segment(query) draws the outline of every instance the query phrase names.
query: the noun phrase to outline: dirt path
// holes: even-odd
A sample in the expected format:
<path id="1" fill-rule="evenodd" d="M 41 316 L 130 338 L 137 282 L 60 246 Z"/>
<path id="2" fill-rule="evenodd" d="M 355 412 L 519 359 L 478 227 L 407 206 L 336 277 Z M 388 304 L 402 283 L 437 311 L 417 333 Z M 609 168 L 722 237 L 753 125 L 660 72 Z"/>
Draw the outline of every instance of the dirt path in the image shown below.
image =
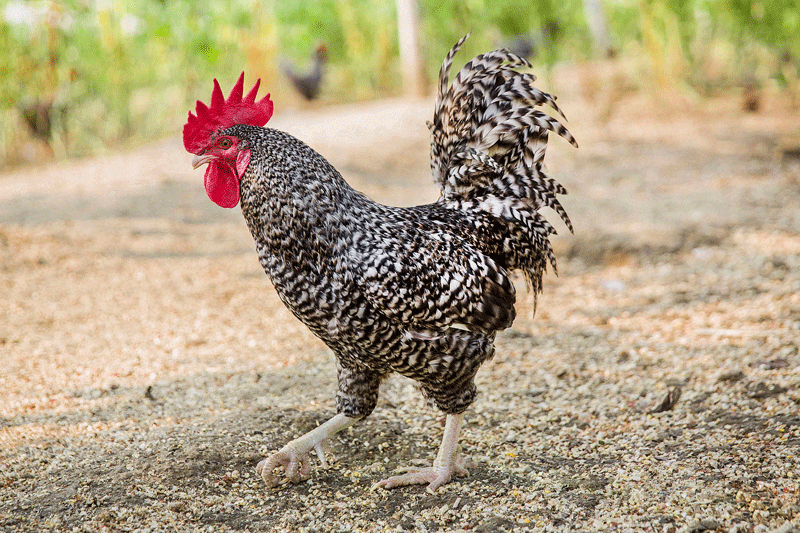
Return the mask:
<path id="1" fill-rule="evenodd" d="M 0 466 L 0 528 L 4 531 L 341 531 L 356 530 L 479 531 L 577 529 L 600 531 L 800 531 L 800 165 L 780 151 L 798 125 L 784 108 L 741 116 L 733 102 L 718 102 L 705 111 L 654 113 L 648 101 L 629 101 L 606 123 L 594 118 L 589 102 L 561 95 L 581 150 L 556 141 L 548 155 L 550 170 L 571 192 L 564 201 L 578 235 L 557 237 L 561 277 L 548 276 L 535 321 L 525 300 L 513 328 L 499 336 L 496 358 L 479 373 L 480 399 L 470 411 L 462 446 L 476 463 L 470 476 L 427 496 L 423 487 L 369 493 L 371 484 L 400 466 L 432 458 L 442 430 L 439 414 L 427 409 L 409 380 L 390 379 L 375 414 L 334 441 L 329 470 L 318 470 L 309 482 L 279 491 L 265 489 L 253 470 L 260 457 L 332 415 L 335 378 L 331 353 L 284 309 L 260 268 L 239 211 L 219 209 L 205 198 L 200 171 L 193 173 L 178 139 L 169 139 L 129 152 L 0 175 Z M 426 127 L 430 102 L 396 101 L 278 115 L 272 125 L 303 138 L 332 161 L 355 187 L 386 203 L 405 206 L 437 197 L 428 176 Z M 655 412 L 669 394 L 678 401 L 670 410 Z"/>

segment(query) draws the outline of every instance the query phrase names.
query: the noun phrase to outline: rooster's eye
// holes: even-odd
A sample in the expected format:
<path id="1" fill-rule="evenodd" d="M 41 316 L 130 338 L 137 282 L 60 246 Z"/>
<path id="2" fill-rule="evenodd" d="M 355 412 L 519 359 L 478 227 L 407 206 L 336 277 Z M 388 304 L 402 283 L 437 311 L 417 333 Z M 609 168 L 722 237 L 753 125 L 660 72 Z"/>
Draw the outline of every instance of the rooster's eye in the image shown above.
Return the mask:
<path id="1" fill-rule="evenodd" d="M 227 138 L 223 138 L 218 142 L 218 146 L 223 149 L 227 149 L 230 148 L 231 144 L 231 140 Z"/>

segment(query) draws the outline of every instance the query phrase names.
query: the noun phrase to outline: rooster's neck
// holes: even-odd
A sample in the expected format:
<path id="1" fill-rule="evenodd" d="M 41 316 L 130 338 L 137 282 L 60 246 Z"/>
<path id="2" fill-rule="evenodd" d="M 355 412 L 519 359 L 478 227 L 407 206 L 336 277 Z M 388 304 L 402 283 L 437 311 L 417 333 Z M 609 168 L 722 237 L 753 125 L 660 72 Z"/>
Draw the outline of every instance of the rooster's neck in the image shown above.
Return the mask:
<path id="1" fill-rule="evenodd" d="M 251 146 L 251 162 L 241 181 L 241 208 L 259 251 L 262 263 L 274 281 L 276 276 L 312 269 L 322 271 L 329 267 L 324 264 L 332 258 L 343 227 L 349 226 L 348 221 L 356 224 L 364 205 L 363 198 L 347 184 L 341 176 L 322 156 L 300 141 L 282 132 L 260 127 L 248 140 Z"/>

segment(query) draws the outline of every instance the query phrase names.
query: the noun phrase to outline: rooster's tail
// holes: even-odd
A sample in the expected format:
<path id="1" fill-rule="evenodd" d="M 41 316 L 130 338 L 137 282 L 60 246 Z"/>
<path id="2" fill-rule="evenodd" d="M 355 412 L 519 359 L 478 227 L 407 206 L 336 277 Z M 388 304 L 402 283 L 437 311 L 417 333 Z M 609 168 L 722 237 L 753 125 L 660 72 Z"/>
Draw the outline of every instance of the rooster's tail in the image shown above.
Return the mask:
<path id="1" fill-rule="evenodd" d="M 531 67 L 527 61 L 504 49 L 480 55 L 466 64 L 449 87 L 449 72 L 454 57 L 468 35 L 451 48 L 442 65 L 433 122 L 428 124 L 432 134 L 431 163 L 434 178 L 442 189 L 441 201 L 448 207 L 482 215 L 492 215 L 494 231 L 481 243 L 510 270 L 521 269 L 536 293 L 541 290 L 543 273 L 548 262 L 556 269 L 555 257 L 548 237 L 556 231 L 538 211 L 544 205 L 556 211 L 572 232 L 569 217 L 557 198 L 557 194 L 566 194 L 564 187 L 543 173 L 543 162 L 549 131 L 555 132 L 577 147 L 575 139 L 559 121 L 536 109 L 538 105 L 548 105 L 563 117 L 554 97 L 533 87 L 533 74 L 516 72 L 514 68 Z"/>

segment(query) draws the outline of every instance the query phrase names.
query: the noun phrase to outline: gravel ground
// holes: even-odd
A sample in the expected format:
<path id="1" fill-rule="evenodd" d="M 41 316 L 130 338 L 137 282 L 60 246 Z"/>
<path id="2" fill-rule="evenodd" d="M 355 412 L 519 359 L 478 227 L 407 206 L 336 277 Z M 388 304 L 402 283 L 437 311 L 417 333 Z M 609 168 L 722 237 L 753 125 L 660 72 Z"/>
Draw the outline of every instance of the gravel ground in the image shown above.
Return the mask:
<path id="1" fill-rule="evenodd" d="M 264 455 L 328 418 L 334 411 L 335 373 L 330 352 L 284 309 L 261 270 L 240 214 L 210 204 L 177 139 L 167 139 L 130 152 L 0 174 L 0 329 L 0 530 L 5 531 L 683 531 L 800 532 L 800 165 L 782 152 L 796 130 L 796 114 L 775 103 L 757 115 L 741 115 L 732 99 L 684 112 L 633 98 L 606 120 L 592 113 L 594 102 L 567 93 L 560 98 L 582 147 L 578 152 L 557 142 L 549 156 L 552 172 L 572 193 L 564 200 L 578 234 L 557 238 L 561 277 L 547 276 L 535 321 L 525 292 L 514 327 L 498 336 L 497 355 L 477 376 L 481 397 L 469 412 L 461 445 L 475 463 L 470 473 L 429 496 L 422 486 L 369 492 L 370 485 L 403 465 L 431 462 L 442 433 L 443 417 L 426 406 L 411 381 L 398 377 L 388 381 L 374 415 L 334 439 L 327 467 L 302 484 L 271 491 L 255 476 L 255 465 Z M 279 114 L 274 125 L 303 137 L 335 163 L 356 187 L 387 203 L 406 205 L 432 200 L 436 195 L 427 175 L 426 101 L 398 101 Z"/>

